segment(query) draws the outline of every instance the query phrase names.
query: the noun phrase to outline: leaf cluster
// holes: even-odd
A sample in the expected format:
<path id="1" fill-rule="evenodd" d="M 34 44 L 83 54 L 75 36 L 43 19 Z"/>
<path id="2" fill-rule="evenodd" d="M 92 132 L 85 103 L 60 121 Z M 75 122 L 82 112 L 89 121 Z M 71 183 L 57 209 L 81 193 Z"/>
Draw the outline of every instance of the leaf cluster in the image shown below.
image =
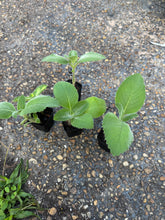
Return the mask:
<path id="1" fill-rule="evenodd" d="M 48 87 L 45 85 L 40 85 L 28 96 L 26 96 L 22 95 L 17 97 L 12 101 L 17 102 L 17 108 L 15 108 L 13 104 L 8 102 L 0 102 L 0 119 L 7 119 L 11 117 L 17 118 L 18 114 L 19 115 L 25 119 L 20 123 L 26 125 L 33 122 L 38 123 L 40 123 L 40 119 L 38 117 L 37 112 L 41 112 L 48 107 L 57 107 L 58 105 L 57 101 L 53 98 L 49 96 L 45 95 L 39 95 Z"/>
<path id="2" fill-rule="evenodd" d="M 2 220 L 23 219 L 27 217 L 34 216 L 38 217 L 40 220 L 39 216 L 35 215 L 33 211 L 30 210 L 35 209 L 39 209 L 39 206 L 33 196 L 22 189 L 22 185 L 26 182 L 29 176 L 28 169 L 28 161 L 25 167 L 21 158 L 21 161 L 17 166 L 12 173 L 9 178 L 5 176 L 0 175 L 0 219 Z"/>
<path id="3" fill-rule="evenodd" d="M 126 122 L 138 116 L 137 113 L 143 105 L 145 100 L 145 87 L 143 79 L 141 75 L 139 74 L 135 74 L 126 78 L 126 79 L 120 86 L 117 91 L 115 100 L 115 104 L 117 108 L 119 113 L 119 117 L 118 117 L 112 113 L 109 112 L 104 116 L 103 123 L 102 123 L 106 141 L 107 145 L 111 152 L 114 156 L 117 156 L 126 151 L 134 140 L 133 134 L 131 130 L 129 125 Z"/>
<path id="4" fill-rule="evenodd" d="M 68 55 L 61 56 L 56 54 L 52 54 L 43 58 L 42 61 L 43 62 L 53 62 L 55 63 L 67 65 L 67 64 L 71 67 L 72 71 L 72 82 L 74 85 L 75 81 L 75 70 L 78 65 L 78 64 L 88 62 L 93 62 L 101 60 L 107 58 L 103 55 L 95 52 L 87 52 L 81 56 L 80 57 L 79 59 L 78 54 L 76 50 L 71 50 Z"/>
<path id="5" fill-rule="evenodd" d="M 104 100 L 96 97 L 90 97 L 84 100 L 80 101 L 78 101 L 78 93 L 75 87 L 71 84 L 67 82 L 62 81 L 55 84 L 53 89 L 54 95 L 61 107 L 63 107 L 62 109 L 57 112 L 54 116 L 54 120 L 59 121 L 69 121 L 72 126 L 79 128 L 92 129 L 94 126 L 94 120 L 92 119 L 99 117 L 104 113 L 106 109 L 106 105 Z"/>

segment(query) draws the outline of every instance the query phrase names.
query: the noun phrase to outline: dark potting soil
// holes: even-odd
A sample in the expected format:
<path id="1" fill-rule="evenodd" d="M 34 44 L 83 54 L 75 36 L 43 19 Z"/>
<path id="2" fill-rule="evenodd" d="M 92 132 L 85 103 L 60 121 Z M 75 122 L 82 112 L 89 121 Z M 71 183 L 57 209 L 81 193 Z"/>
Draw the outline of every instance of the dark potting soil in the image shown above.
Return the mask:
<path id="1" fill-rule="evenodd" d="M 38 112 L 37 114 L 41 122 L 42 123 L 31 123 L 34 127 L 40 130 L 45 132 L 49 132 L 54 123 L 53 116 L 53 108 L 47 108 L 42 112 Z"/>
<path id="2" fill-rule="evenodd" d="M 107 144 L 106 143 L 103 129 L 102 128 L 98 134 L 97 138 L 99 146 L 107 152 L 111 153 L 110 152 L 110 149 L 109 149 Z"/>
<path id="3" fill-rule="evenodd" d="M 64 129 L 66 132 L 68 136 L 69 137 L 73 137 L 79 135 L 83 132 L 83 129 L 81 129 L 74 127 L 67 122 L 69 121 L 66 121 L 62 122 Z"/>

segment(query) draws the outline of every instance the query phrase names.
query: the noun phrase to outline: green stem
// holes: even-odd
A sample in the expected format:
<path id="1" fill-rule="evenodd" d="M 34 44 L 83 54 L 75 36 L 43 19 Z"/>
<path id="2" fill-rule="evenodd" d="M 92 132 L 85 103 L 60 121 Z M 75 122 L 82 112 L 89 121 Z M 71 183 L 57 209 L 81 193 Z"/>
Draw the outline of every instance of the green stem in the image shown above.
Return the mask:
<path id="1" fill-rule="evenodd" d="M 4 176 L 6 163 L 7 157 L 9 151 L 10 145 L 9 147 L 5 146 L 2 142 L 0 141 L 2 145 L 4 145 L 4 147 L 7 149 L 4 161 L 2 173 L 2 176 Z"/>
<path id="2" fill-rule="evenodd" d="M 76 66 L 73 66 L 72 69 L 72 83 L 75 87 L 75 70 Z"/>

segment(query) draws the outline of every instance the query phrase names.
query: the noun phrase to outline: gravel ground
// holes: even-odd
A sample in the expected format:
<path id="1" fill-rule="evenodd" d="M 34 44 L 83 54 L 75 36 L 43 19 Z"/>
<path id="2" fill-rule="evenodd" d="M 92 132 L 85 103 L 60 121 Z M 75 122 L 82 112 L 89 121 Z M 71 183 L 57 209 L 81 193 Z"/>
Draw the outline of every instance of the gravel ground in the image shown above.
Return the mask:
<path id="1" fill-rule="evenodd" d="M 12 119 L 0 121 L 0 134 L 1 145 L 0 165 L 2 169 L 5 153 L 3 145 L 10 146 L 10 151 L 7 162 L 6 173 L 10 173 L 13 169 L 12 165 L 20 159 L 29 160 L 31 173 L 28 183 L 26 187 L 48 211 L 38 212 L 43 220 L 78 220 L 87 219 L 96 220 L 103 219 L 107 220 L 114 219 L 165 219 L 165 171 L 164 167 L 165 159 L 164 129 L 165 125 L 164 97 L 165 93 L 165 48 L 154 45 L 149 42 L 165 43 L 165 1 L 129 0 L 90 0 L 86 1 L 74 0 L 40 0 L 35 1 L 29 0 L 9 0 L 0 2 L 0 69 L 1 91 L 0 101 L 12 101 L 15 96 L 22 94 L 27 95 L 40 84 L 45 83 L 49 86 L 44 93 L 52 95 L 53 84 L 60 80 L 65 80 L 69 79 L 68 67 L 56 64 L 41 63 L 42 58 L 52 53 L 63 55 L 74 49 L 81 55 L 87 51 L 95 51 L 105 55 L 106 59 L 102 62 L 82 64 L 77 68 L 77 81 L 82 82 L 82 99 L 92 95 L 105 99 L 110 111 L 115 112 L 114 101 L 116 91 L 121 82 L 128 76 L 139 71 L 145 80 L 146 88 L 146 102 L 139 113 L 139 117 L 129 123 L 134 134 L 135 140 L 128 151 L 117 158 L 99 148 L 97 141 L 97 133 L 101 126 L 101 118 L 95 120 L 95 128 L 91 130 L 85 130 L 80 136 L 73 138 L 68 138 L 60 122 L 56 122 L 50 132 L 46 133 L 37 130 L 31 126 L 24 128 L 19 124 L 21 119 L 16 120 Z"/>

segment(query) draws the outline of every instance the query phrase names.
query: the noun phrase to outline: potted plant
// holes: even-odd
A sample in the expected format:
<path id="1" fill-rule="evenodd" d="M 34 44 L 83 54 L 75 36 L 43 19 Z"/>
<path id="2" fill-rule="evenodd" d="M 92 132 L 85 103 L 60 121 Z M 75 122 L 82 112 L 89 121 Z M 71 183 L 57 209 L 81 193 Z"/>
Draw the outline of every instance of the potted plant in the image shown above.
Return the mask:
<path id="1" fill-rule="evenodd" d="M 77 88 L 79 96 L 79 101 L 81 98 L 81 90 L 82 86 L 81 83 L 76 82 L 75 77 L 75 71 L 78 64 L 88 62 L 93 62 L 101 60 L 106 58 L 106 57 L 98 53 L 94 52 L 87 52 L 79 58 L 76 50 L 71 50 L 68 55 L 64 55 L 64 57 L 56 54 L 52 54 L 43 58 L 42 61 L 43 62 L 53 62 L 66 65 L 68 64 L 71 69 L 70 73 L 72 74 L 72 79 L 67 81 L 71 83 Z"/>
<path id="2" fill-rule="evenodd" d="M 17 118 L 18 115 L 24 118 L 21 123 L 27 126 L 29 123 L 40 130 L 47 132 L 49 131 L 53 124 L 53 109 L 51 108 L 55 107 L 59 106 L 59 105 L 56 100 L 52 97 L 45 95 L 40 95 L 42 91 L 43 91 L 48 87 L 45 85 L 40 85 L 28 96 L 27 97 L 23 95 L 17 97 L 12 101 L 17 102 L 17 108 L 15 108 L 13 104 L 8 102 L 0 102 L 0 119 L 8 119 L 11 117 Z"/>
<path id="3" fill-rule="evenodd" d="M 92 129 L 94 126 L 94 120 L 92 119 L 99 117 L 104 113 L 106 109 L 106 105 L 104 100 L 96 97 L 90 97 L 84 100 L 80 101 L 78 101 L 78 93 L 76 89 L 73 85 L 69 83 L 64 81 L 60 81 L 54 85 L 53 92 L 56 99 L 59 104 L 63 108 L 58 111 L 54 116 L 54 120 L 57 121 L 62 121 L 63 123 L 64 128 L 70 138 L 71 137 L 81 134 L 83 128 L 88 129 Z"/>
<path id="4" fill-rule="evenodd" d="M 101 147 L 105 150 L 111 152 L 113 156 L 117 156 L 126 151 L 130 146 L 134 139 L 133 134 L 131 130 L 129 125 L 126 122 L 138 116 L 137 113 L 143 105 L 145 100 L 145 85 L 142 76 L 139 74 L 136 74 L 129 76 L 120 86 L 117 91 L 115 100 L 115 104 L 117 108 L 119 113 L 119 117 L 118 117 L 114 114 L 110 112 L 106 113 L 103 119 L 102 126 L 103 127 L 98 135 L 98 142 L 100 146 Z"/>

